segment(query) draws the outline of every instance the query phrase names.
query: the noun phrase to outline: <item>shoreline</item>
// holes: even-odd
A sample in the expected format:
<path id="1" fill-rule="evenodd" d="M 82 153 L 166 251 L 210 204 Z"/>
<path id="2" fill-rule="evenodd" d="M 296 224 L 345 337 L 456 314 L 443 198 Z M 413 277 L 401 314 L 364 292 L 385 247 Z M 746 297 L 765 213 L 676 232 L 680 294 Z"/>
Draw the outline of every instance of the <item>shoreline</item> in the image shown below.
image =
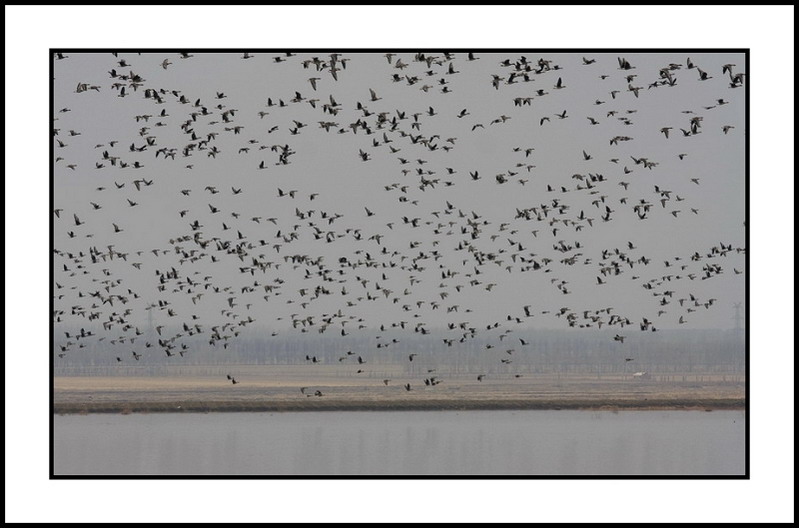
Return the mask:
<path id="1" fill-rule="evenodd" d="M 236 412 L 278 412 L 407 411 L 465 411 L 488 410 L 590 410 L 598 411 L 651 410 L 682 410 L 697 411 L 746 410 L 746 403 L 744 398 L 723 398 L 719 399 L 661 399 L 601 401 L 589 400 L 434 400 L 404 401 L 400 400 L 366 401 L 319 401 L 173 401 L 165 402 L 149 401 L 127 402 L 62 402 L 53 404 L 53 413 L 57 415 L 80 414 L 187 413 Z"/>

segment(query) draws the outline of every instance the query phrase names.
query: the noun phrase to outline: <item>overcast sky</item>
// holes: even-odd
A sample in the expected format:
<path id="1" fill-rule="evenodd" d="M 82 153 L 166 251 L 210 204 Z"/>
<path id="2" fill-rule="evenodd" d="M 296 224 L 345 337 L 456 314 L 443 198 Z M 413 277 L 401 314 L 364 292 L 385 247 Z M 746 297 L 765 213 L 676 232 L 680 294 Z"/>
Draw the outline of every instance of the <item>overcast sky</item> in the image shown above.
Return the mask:
<path id="1" fill-rule="evenodd" d="M 732 328 L 733 304 L 744 301 L 745 67 L 743 54 L 629 53 L 552 53 L 520 50 L 510 53 L 422 52 L 338 54 L 331 70 L 331 51 L 292 54 L 255 51 L 244 53 L 67 53 L 55 62 L 55 230 L 57 303 L 64 326 L 83 325 L 94 312 L 94 326 L 130 310 L 107 335 L 119 337 L 123 322 L 144 326 L 151 305 L 155 324 L 216 326 L 238 317 L 254 319 L 250 331 L 292 328 L 292 320 L 329 321 L 335 330 L 405 323 L 433 328 L 462 323 L 478 328 L 519 317 L 521 328 L 611 327 L 620 318 L 639 324 L 645 317 L 657 328 Z"/>

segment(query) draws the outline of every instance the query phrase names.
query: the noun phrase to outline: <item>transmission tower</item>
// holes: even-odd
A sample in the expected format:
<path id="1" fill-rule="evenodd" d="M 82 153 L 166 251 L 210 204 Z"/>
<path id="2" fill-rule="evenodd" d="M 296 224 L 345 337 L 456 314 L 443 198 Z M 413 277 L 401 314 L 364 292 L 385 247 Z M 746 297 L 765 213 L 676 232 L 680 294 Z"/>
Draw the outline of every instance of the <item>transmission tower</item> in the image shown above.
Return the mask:
<path id="1" fill-rule="evenodd" d="M 743 318 L 740 313 L 740 309 L 743 303 L 734 303 L 735 314 L 733 318 L 735 322 L 735 331 L 740 332 L 743 330 L 741 322 Z"/>

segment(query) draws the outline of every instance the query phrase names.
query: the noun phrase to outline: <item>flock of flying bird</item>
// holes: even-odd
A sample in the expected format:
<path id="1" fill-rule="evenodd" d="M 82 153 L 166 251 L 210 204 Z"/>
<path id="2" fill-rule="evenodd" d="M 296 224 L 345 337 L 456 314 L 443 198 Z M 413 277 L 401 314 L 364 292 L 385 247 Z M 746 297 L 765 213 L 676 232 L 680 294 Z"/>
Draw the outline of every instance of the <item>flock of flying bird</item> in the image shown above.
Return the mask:
<path id="1" fill-rule="evenodd" d="M 340 360 L 363 374 L 372 356 L 389 347 L 400 347 L 403 333 L 429 335 L 431 314 L 446 314 L 446 347 L 457 347 L 479 335 L 493 340 L 485 349 L 504 365 L 513 363 L 515 348 L 530 348 L 530 342 L 509 335 L 535 317 L 552 317 L 568 328 L 608 329 L 621 350 L 620 361 L 633 361 L 628 347 L 636 332 L 656 332 L 663 316 L 686 325 L 695 311 L 711 309 L 718 301 L 692 292 L 693 281 L 709 281 L 728 271 L 725 260 L 746 250 L 723 242 L 655 263 L 629 239 L 590 255 L 585 246 L 592 232 L 606 223 L 664 222 L 701 211 L 689 198 L 673 190 L 667 174 L 647 189 L 634 172 L 656 173 L 661 160 L 651 153 L 628 154 L 622 147 L 634 139 L 632 132 L 603 139 L 621 154 L 601 163 L 597 154 L 582 148 L 583 173 L 551 178 L 537 170 L 536 159 L 545 143 L 508 146 L 509 167 L 489 178 L 462 163 L 470 157 L 458 151 L 459 137 L 437 133 L 439 120 L 468 134 L 489 134 L 513 121 L 525 121 L 538 137 L 563 120 L 581 120 L 589 131 L 602 129 L 607 121 L 628 128 L 651 89 L 665 90 L 691 83 L 714 82 L 719 96 L 700 109 L 685 110 L 678 123 L 653 130 L 664 141 L 687 141 L 700 134 L 731 135 L 734 125 L 708 130 L 703 116 L 741 97 L 746 75 L 727 63 L 720 72 L 707 71 L 690 61 L 643 68 L 620 56 L 612 66 L 576 54 L 567 66 L 546 58 L 466 53 L 385 53 L 384 80 L 420 94 L 392 104 L 373 87 L 354 95 L 335 90 L 362 57 L 357 54 L 226 54 L 218 60 L 240 60 L 275 75 L 300 70 L 308 81 L 290 94 L 265 94 L 260 108 L 238 109 L 223 89 L 215 89 L 212 101 L 198 95 L 198 86 L 164 86 L 149 79 L 151 73 L 180 67 L 203 55 L 183 52 L 165 58 L 148 53 L 91 55 L 104 75 L 78 82 L 74 91 L 56 91 L 56 102 L 75 97 L 105 97 L 103 104 L 117 103 L 119 136 L 88 145 L 69 107 L 56 108 L 52 133 L 57 197 L 54 212 L 54 352 L 58 358 L 77 357 L 88 342 L 101 343 L 116 364 L 145 361 L 153 355 L 181 360 L 200 338 L 221 353 L 254 322 L 282 321 L 289 333 L 325 332 L 332 339 L 358 331 L 375 332 L 375 350 L 348 351 Z M 394 173 L 373 176 L 397 204 L 396 209 L 371 206 L 364 195 L 353 194 L 349 203 L 325 201 L 324 190 L 309 190 L 318 174 L 307 174 L 304 185 L 287 184 L 277 175 L 307 155 L 326 178 L 335 178 L 335 166 L 317 158 L 297 136 L 310 135 L 318 142 L 332 142 L 365 170 L 378 158 L 399 164 Z M 593 298 L 599 307 L 538 306 L 535 301 L 508 308 L 503 320 L 472 321 L 474 299 L 491 304 L 494 291 L 540 274 L 567 301 L 574 290 L 572 275 L 595 276 Z M 476 62 L 493 61 L 492 74 L 483 80 L 505 112 L 483 124 L 466 119 L 479 109 L 469 105 L 448 115 L 425 99 L 430 96 L 457 97 L 458 78 Z M 579 81 L 570 72 L 589 67 L 606 96 L 595 99 L 596 114 L 582 117 L 569 108 L 542 114 L 543 103 Z M 512 194 L 529 205 L 508 207 L 503 218 L 459 205 L 459 190 L 485 179 L 497 185 L 517 186 Z M 630 315 L 606 305 L 603 289 L 631 284 L 652 298 L 651 306 Z M 165 215 L 159 247 L 141 247 L 133 218 Z M 76 176 L 103 183 L 77 200 L 68 180 Z M 441 384 L 439 375 L 401 383 L 405 391 Z M 61 87 L 59 74 L 76 54 L 55 53 L 56 87 Z M 157 333 L 150 341 L 140 327 L 147 311 L 152 311 Z M 232 157 L 249 168 L 235 177 L 226 175 Z M 217 173 L 213 185 L 194 175 L 200 169 Z M 238 203 L 257 194 L 258 213 Z M 113 211 L 114 221 L 100 222 L 100 210 Z M 302 396 L 322 396 L 322 391 L 302 387 Z M 303 360 L 311 365 L 322 361 L 308 354 Z M 318 127 L 304 117 L 311 108 Z M 686 179 L 701 186 L 699 176 Z"/>

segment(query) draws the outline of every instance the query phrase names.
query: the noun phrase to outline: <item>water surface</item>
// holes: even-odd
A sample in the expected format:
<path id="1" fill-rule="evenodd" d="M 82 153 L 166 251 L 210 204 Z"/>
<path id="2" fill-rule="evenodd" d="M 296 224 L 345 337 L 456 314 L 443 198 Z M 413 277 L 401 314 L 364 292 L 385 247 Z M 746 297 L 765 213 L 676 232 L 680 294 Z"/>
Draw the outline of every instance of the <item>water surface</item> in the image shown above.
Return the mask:
<path id="1" fill-rule="evenodd" d="M 741 411 L 625 411 L 616 413 L 603 411 L 416 411 L 407 412 L 343 412 L 86 415 L 54 416 L 55 475 L 515 475 L 742 475 L 745 470 L 745 413 Z"/>

